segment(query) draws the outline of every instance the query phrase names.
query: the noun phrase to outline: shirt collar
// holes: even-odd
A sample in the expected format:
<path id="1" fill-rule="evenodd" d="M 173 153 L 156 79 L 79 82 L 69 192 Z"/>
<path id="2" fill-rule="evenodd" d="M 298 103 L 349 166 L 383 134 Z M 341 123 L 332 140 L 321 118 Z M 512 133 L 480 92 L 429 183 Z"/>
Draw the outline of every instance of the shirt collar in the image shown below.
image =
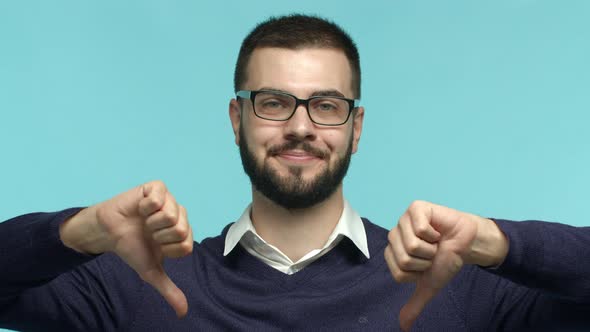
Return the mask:
<path id="1" fill-rule="evenodd" d="M 369 259 L 370 255 L 368 248 L 366 232 L 361 218 L 345 199 L 342 214 L 334 230 L 330 236 L 328 242 L 334 241 L 340 234 L 350 239 L 361 252 Z M 235 223 L 231 225 L 226 235 L 224 251 L 224 256 L 228 255 L 240 241 L 244 235 L 250 232 L 258 236 L 250 218 L 251 204 L 250 204 Z"/>

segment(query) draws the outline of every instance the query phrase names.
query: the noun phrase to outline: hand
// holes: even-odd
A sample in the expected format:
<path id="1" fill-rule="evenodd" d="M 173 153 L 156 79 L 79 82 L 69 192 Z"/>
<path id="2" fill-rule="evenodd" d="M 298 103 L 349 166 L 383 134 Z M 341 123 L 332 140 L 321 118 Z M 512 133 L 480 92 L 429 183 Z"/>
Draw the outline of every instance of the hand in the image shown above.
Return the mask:
<path id="1" fill-rule="evenodd" d="M 113 252 L 123 259 L 145 281 L 154 287 L 174 309 L 178 317 L 186 315 L 188 308 L 186 296 L 171 280 L 163 269 L 162 262 L 165 257 L 175 258 L 185 256 L 193 251 L 193 237 L 184 207 L 178 204 L 162 182 L 154 181 L 134 188 L 111 199 L 84 210 L 62 224 L 59 232 L 64 244 L 80 252 L 94 254 Z"/>
<path id="2" fill-rule="evenodd" d="M 460 270 L 464 264 L 475 264 L 483 266 L 495 266 L 502 263 L 508 251 L 508 240 L 492 220 L 422 201 L 417 201 L 412 203 L 408 209 L 400 218 L 397 226 L 391 230 L 388 237 L 389 241 L 384 254 L 389 268 L 395 280 L 399 282 L 416 282 L 416 290 L 400 311 L 399 318 L 402 330 L 409 331 L 415 320 L 428 303 Z"/>

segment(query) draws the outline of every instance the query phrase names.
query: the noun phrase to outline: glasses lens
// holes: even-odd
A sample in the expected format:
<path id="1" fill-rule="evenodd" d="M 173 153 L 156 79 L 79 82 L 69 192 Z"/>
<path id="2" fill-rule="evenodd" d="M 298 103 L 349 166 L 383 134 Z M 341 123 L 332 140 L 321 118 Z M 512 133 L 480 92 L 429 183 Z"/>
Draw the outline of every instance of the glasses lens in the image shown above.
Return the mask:
<path id="1" fill-rule="evenodd" d="M 317 98 L 313 98 L 309 103 L 309 113 L 313 121 L 317 123 L 329 125 L 335 125 L 344 123 L 347 119 L 349 114 L 349 106 L 348 102 L 342 99 L 329 97 L 319 97 Z"/>
<path id="2" fill-rule="evenodd" d="M 254 105 L 254 109 L 257 115 L 263 118 L 274 120 L 285 120 L 289 118 L 295 107 L 296 100 L 291 96 L 278 93 L 266 92 L 261 92 L 256 95 Z"/>

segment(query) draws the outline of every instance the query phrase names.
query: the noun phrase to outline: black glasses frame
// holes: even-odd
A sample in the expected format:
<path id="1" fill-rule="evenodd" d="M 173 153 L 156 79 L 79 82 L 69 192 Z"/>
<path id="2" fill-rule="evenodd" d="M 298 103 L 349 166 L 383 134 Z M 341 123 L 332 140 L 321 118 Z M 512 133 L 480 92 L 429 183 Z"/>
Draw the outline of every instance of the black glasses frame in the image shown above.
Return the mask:
<path id="1" fill-rule="evenodd" d="M 308 117 L 313 123 L 324 126 L 340 126 L 347 122 L 352 111 L 360 106 L 360 99 L 350 99 L 338 96 L 313 96 L 307 99 L 300 99 L 293 95 L 288 93 L 270 90 L 241 90 L 236 92 L 236 97 L 238 98 L 249 99 L 252 103 L 253 110 L 255 115 L 260 118 L 271 121 L 287 121 L 291 119 L 297 109 L 300 105 L 304 105 L 307 111 Z M 349 106 L 347 117 L 343 122 L 336 124 L 325 124 L 314 121 L 309 110 L 309 102 L 317 99 L 326 98 L 326 97 L 339 99 L 347 102 Z M 260 93 L 272 93 L 292 97 L 295 101 L 295 106 L 291 114 L 285 119 L 277 120 L 279 119 L 272 119 L 261 116 L 256 112 L 255 103 L 255 96 Z"/>

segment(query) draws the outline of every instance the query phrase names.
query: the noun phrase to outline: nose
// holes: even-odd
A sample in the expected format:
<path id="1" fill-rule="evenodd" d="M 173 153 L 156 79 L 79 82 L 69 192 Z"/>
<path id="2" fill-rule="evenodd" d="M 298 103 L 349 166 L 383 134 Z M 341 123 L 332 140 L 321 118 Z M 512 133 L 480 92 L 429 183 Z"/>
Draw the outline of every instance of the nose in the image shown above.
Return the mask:
<path id="1" fill-rule="evenodd" d="M 316 136 L 315 130 L 316 130 L 315 124 L 312 122 L 309 116 L 305 105 L 299 105 L 290 119 L 286 121 L 284 129 L 285 138 L 289 140 L 298 140 L 302 141 L 304 140 L 311 141 L 315 140 Z"/>

